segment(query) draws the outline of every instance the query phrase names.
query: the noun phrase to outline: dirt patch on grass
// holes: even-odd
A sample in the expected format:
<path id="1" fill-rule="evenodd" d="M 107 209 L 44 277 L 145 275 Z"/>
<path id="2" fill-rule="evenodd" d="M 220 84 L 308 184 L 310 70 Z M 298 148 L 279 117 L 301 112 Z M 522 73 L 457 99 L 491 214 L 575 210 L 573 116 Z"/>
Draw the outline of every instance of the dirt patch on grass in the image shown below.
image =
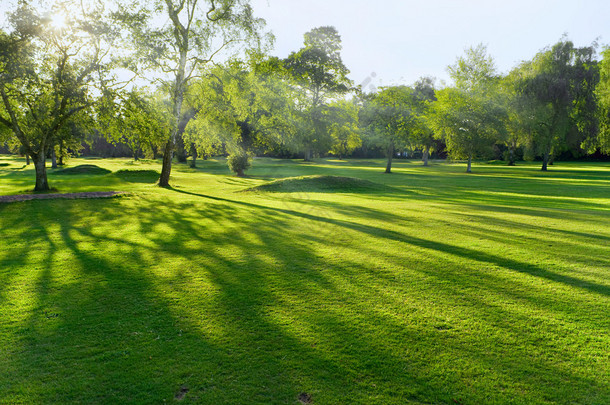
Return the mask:
<path id="1" fill-rule="evenodd" d="M 184 399 L 186 395 L 189 391 L 189 388 L 185 386 L 182 386 L 178 392 L 175 395 L 174 399 L 178 401 L 180 401 Z"/>
<path id="2" fill-rule="evenodd" d="M 89 192 L 67 193 L 32 194 L 12 195 L 0 196 L 0 203 L 17 202 L 38 199 L 71 199 L 94 198 L 107 198 L 122 195 L 126 195 L 129 193 L 116 191 L 110 191 L 106 192 Z"/>
<path id="3" fill-rule="evenodd" d="M 302 404 L 306 405 L 314 403 L 313 402 L 313 400 L 312 395 L 302 392 L 304 393 L 300 393 L 298 397 L 298 401 Z"/>

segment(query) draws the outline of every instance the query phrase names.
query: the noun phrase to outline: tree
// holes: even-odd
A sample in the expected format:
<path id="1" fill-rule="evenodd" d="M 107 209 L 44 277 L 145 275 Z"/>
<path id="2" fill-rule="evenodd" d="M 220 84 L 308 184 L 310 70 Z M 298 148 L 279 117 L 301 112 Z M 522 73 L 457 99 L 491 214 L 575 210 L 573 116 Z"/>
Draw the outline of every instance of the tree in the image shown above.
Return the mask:
<path id="1" fill-rule="evenodd" d="M 600 127 L 599 134 L 595 143 L 596 146 L 604 153 L 610 154 L 610 48 L 606 48 L 602 53 L 603 57 L 599 66 L 600 80 L 595 92 L 596 96 L 599 101 L 599 109 L 597 110 Z"/>
<path id="2" fill-rule="evenodd" d="M 456 63 L 448 68 L 450 74 L 455 83 L 455 88 L 446 88 L 436 93 L 437 99 L 435 105 L 433 123 L 438 133 L 445 141 L 448 152 L 453 158 L 466 158 L 468 162 L 466 172 L 471 173 L 472 158 L 486 154 L 494 143 L 501 137 L 504 131 L 505 113 L 497 99 L 497 80 L 493 59 L 488 55 L 484 46 L 480 45 L 474 48 L 467 49 L 465 56 L 459 57 Z"/>
<path id="3" fill-rule="evenodd" d="M 213 145 L 219 145 L 232 155 L 240 158 L 235 161 L 247 159 L 259 152 L 265 152 L 282 141 L 283 135 L 290 130 L 289 115 L 290 104 L 285 83 L 277 79 L 273 69 L 269 70 L 261 66 L 270 62 L 259 60 L 256 55 L 248 63 L 237 60 L 233 60 L 208 70 L 205 75 L 194 83 L 188 102 L 197 112 L 186 131 L 185 140 L 194 144 L 198 150 L 215 149 Z M 235 165 L 232 167 L 248 167 Z"/>
<path id="4" fill-rule="evenodd" d="M 567 145 L 569 133 L 580 134 L 582 141 L 595 136 L 597 124 L 595 114 L 596 104 L 594 89 L 598 79 L 598 72 L 594 59 L 594 46 L 579 48 L 574 47 L 573 43 L 564 38 L 550 48 L 537 54 L 532 61 L 523 65 L 526 72 L 521 84 L 521 94 L 528 99 L 532 108 L 530 134 L 530 141 L 537 155 L 542 156 L 543 161 L 541 170 L 546 171 L 553 154 Z"/>
<path id="5" fill-rule="evenodd" d="M 361 146 L 362 142 L 360 136 L 360 130 L 358 126 L 358 106 L 355 99 L 351 100 L 339 100 L 332 103 L 327 110 L 328 115 L 327 119 L 330 123 L 329 128 L 329 133 L 333 141 L 330 152 L 338 156 L 339 159 L 350 154 L 355 149 Z"/>
<path id="6" fill-rule="evenodd" d="M 128 146 L 135 161 L 139 159 L 140 154 L 146 150 L 152 151 L 155 146 L 163 142 L 171 126 L 169 114 L 159 100 L 136 88 L 132 88 L 130 91 L 117 93 L 116 98 L 108 99 L 104 106 L 98 110 L 99 129 L 112 144 L 122 143 Z"/>
<path id="7" fill-rule="evenodd" d="M 158 185 L 165 187 L 169 186 L 172 157 L 177 138 L 194 115 L 191 110 L 183 108 L 183 103 L 191 81 L 200 71 L 220 53 L 237 44 L 256 46 L 260 46 L 263 39 L 261 33 L 264 21 L 253 16 L 248 0 L 163 0 L 150 5 L 141 6 L 136 2 L 121 7 L 116 14 L 117 20 L 128 26 L 130 34 L 129 39 L 132 44 L 137 44 L 136 57 L 129 61 L 129 66 L 132 70 L 160 73 L 155 78 L 162 82 L 171 100 L 172 110 L 172 127 L 165 144 L 162 169 Z M 160 27 L 155 23 L 160 20 L 169 19 L 169 24 Z"/>
<path id="8" fill-rule="evenodd" d="M 417 122 L 415 117 L 413 104 L 414 100 L 412 88 L 405 86 L 383 87 L 380 92 L 371 96 L 371 100 L 366 100 L 360 116 L 361 125 L 367 128 L 367 133 L 371 142 L 382 146 L 386 152 L 387 162 L 385 173 L 391 173 L 392 160 L 397 150 L 407 145 L 409 141 L 409 136 L 416 126 Z"/>
<path id="9" fill-rule="evenodd" d="M 413 112 L 415 116 L 416 124 L 410 135 L 410 142 L 417 148 L 422 148 L 422 153 L 423 165 L 428 167 L 428 161 L 430 153 L 434 150 L 435 141 L 434 132 L 432 128 L 432 121 L 431 117 L 432 105 L 436 100 L 434 85 L 434 79 L 427 77 L 423 77 L 414 84 L 414 89 L 413 96 L 414 100 L 413 105 Z"/>
<path id="10" fill-rule="evenodd" d="M 320 152 L 328 151 L 332 143 L 328 131 L 328 124 L 324 119 L 324 112 L 327 102 L 338 95 L 345 94 L 351 90 L 352 84 L 347 77 L 349 71 L 344 65 L 340 55 L 341 47 L 341 37 L 333 26 L 323 26 L 311 30 L 304 35 L 304 47 L 298 51 L 290 54 L 284 63 L 290 77 L 301 91 L 304 104 L 301 108 L 300 118 L 305 122 L 299 124 L 302 144 L 304 150 L 305 160 L 311 160 L 313 150 Z"/>
<path id="11" fill-rule="evenodd" d="M 112 30 L 105 24 L 100 9 L 80 7 L 67 3 L 54 7 L 46 14 L 23 2 L 8 16 L 12 29 L 9 33 L 0 32 L 0 94 L 2 103 L 0 109 L 0 124 L 9 128 L 22 145 L 26 154 L 33 158 L 36 174 L 35 191 L 44 191 L 49 189 L 46 170 L 46 154 L 61 139 L 62 129 L 88 111 L 95 104 L 95 97 L 91 90 L 98 78 L 104 76 L 107 65 L 104 61 L 109 44 L 112 38 Z"/>

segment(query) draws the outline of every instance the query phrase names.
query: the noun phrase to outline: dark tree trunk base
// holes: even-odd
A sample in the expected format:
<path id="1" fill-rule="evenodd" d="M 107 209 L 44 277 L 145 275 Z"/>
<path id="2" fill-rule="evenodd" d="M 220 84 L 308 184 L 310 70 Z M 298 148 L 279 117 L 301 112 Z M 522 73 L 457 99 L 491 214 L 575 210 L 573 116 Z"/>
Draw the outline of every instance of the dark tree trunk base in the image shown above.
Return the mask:
<path id="1" fill-rule="evenodd" d="M 171 171 L 173 143 L 171 139 L 166 143 L 164 150 L 162 169 L 158 184 L 161 187 L 169 187 L 169 180 Z"/>

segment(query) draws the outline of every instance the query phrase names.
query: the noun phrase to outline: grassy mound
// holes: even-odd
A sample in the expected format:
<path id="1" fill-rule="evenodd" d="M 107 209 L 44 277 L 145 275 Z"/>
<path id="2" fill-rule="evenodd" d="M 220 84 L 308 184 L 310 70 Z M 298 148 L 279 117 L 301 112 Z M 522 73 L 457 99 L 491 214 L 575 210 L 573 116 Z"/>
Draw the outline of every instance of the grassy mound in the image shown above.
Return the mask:
<path id="1" fill-rule="evenodd" d="M 74 167 L 66 168 L 53 173 L 53 174 L 58 175 L 103 175 L 111 173 L 111 171 L 107 169 L 100 167 L 96 165 L 88 164 L 79 165 Z"/>
<path id="2" fill-rule="evenodd" d="M 314 175 L 310 176 L 291 177 L 277 180 L 245 190 L 245 191 L 266 192 L 353 192 L 371 191 L 385 189 L 385 186 L 377 184 L 367 180 L 350 177 L 323 175 Z"/>
<path id="3" fill-rule="evenodd" d="M 135 170 L 123 169 L 116 172 L 115 171 L 115 175 L 125 181 L 133 183 L 152 183 L 156 181 L 159 177 L 160 173 L 155 170 Z"/>

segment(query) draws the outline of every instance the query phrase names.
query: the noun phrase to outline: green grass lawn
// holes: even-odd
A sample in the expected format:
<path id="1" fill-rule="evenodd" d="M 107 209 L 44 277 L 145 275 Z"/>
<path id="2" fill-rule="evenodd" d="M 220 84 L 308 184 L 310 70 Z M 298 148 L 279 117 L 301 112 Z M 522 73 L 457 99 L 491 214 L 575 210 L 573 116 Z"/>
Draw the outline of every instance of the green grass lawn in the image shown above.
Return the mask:
<path id="1" fill-rule="evenodd" d="M 610 164 L 558 163 L 543 174 L 538 165 L 524 164 L 513 167 L 478 164 L 468 176 L 463 165 L 436 163 L 426 169 L 418 162 L 397 161 L 392 175 L 383 174 L 384 161 L 322 160 L 313 163 L 256 158 L 247 178 L 231 177 L 223 159 L 202 161 L 198 170 L 175 164 L 171 190 L 154 186 L 160 164 L 150 161 L 72 159 L 68 166 L 93 165 L 61 174 L 49 168 L 49 182 L 58 192 L 128 190 L 131 195 L 109 199 L 53 200 L 0 203 L 0 403 L 63 403 L 351 404 L 610 404 Z M 33 167 L 9 156 L 0 156 L 0 195 L 24 193 L 33 188 Z"/>

